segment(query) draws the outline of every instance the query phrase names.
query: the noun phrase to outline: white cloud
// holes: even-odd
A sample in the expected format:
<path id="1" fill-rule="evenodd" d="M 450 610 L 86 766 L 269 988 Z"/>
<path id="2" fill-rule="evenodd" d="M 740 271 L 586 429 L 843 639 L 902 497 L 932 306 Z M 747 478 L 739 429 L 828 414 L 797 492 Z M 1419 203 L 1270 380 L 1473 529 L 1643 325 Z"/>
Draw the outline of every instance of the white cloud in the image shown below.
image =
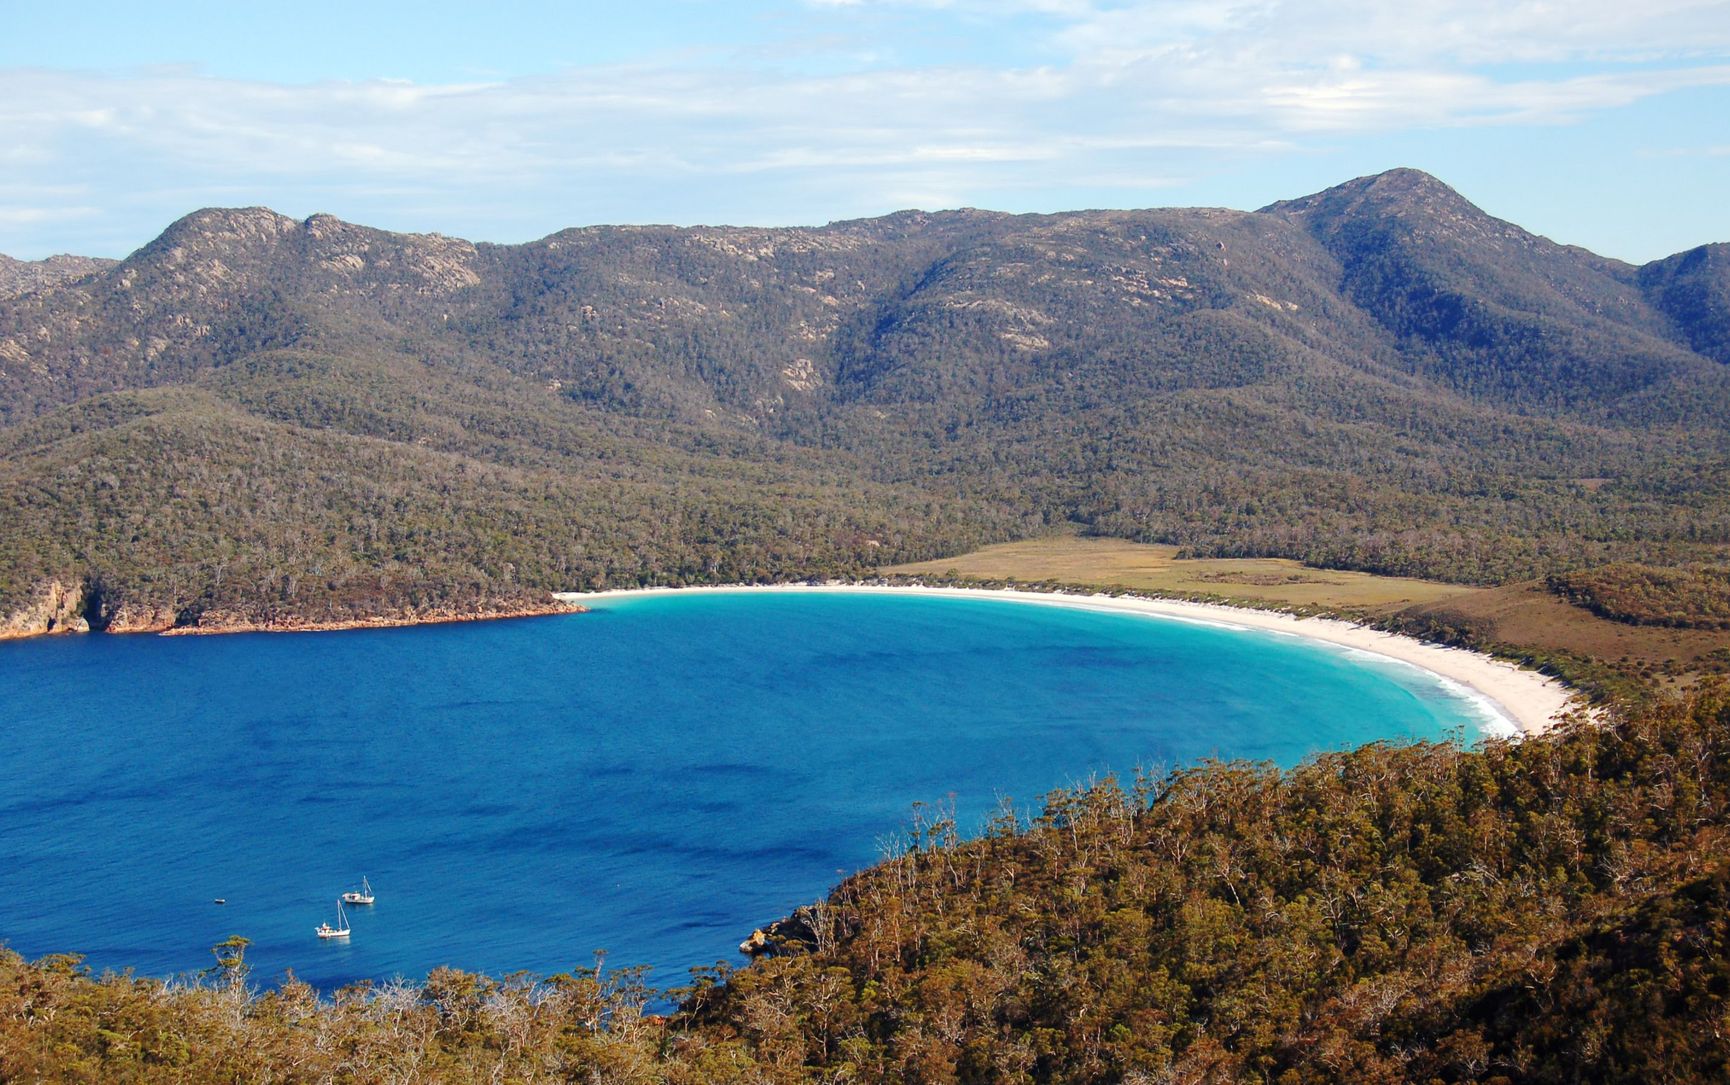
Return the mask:
<path id="1" fill-rule="evenodd" d="M 797 222 L 909 203 L 979 202 L 986 192 L 1161 186 L 1210 156 L 1288 154 L 1319 138 L 1420 128 L 1566 123 L 1683 87 L 1730 84 L 1730 4 L 1697 0 L 1581 0 L 1565 5 L 1537 0 L 1314 0 L 803 0 L 804 11 L 855 57 L 911 56 L 889 37 L 911 20 L 961 20 L 981 34 L 1041 35 L 1038 63 L 992 67 L 977 50 L 968 65 L 873 61 L 828 74 L 779 63 L 767 45 L 748 54 L 685 53 L 679 61 L 581 68 L 545 75 L 434 85 L 391 80 L 286 84 L 213 77 L 183 66 L 100 73 L 23 69 L 0 71 L 0 160 L 14 185 L 68 185 L 65 211 L 119 203 L 212 202 L 241 192 L 245 202 L 302 200 L 359 214 L 377 206 L 540 205 L 548 229 L 608 212 L 639 192 L 677 200 L 686 218 L 777 213 Z M 0 216 L 0 224 L 44 223 L 52 196 Z M 872 8 L 900 12 L 889 29 L 865 17 Z"/>
<path id="2" fill-rule="evenodd" d="M 18 226 L 67 221 L 92 217 L 100 213 L 98 208 L 85 206 L 22 207 L 0 205 L 0 225 Z"/>

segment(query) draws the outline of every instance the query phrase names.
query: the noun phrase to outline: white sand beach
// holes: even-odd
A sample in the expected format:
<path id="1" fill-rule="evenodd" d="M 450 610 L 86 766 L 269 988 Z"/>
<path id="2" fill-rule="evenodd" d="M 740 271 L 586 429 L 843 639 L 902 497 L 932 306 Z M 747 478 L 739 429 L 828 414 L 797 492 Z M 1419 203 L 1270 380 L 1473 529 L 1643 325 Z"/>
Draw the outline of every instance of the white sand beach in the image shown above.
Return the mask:
<path id="1" fill-rule="evenodd" d="M 913 586 L 791 584 L 787 585 L 633 589 L 587 593 L 558 593 L 558 599 L 588 605 L 611 599 L 697 592 L 842 592 L 984 598 L 1127 613 L 1302 637 L 1398 661 L 1426 671 L 1477 701 L 1487 714 L 1486 733 L 1508 737 L 1542 733 L 1575 704 L 1575 694 L 1557 680 L 1480 653 L 1432 644 L 1335 619 L 1301 618 L 1278 612 L 1184 601 L 1025 591 Z"/>

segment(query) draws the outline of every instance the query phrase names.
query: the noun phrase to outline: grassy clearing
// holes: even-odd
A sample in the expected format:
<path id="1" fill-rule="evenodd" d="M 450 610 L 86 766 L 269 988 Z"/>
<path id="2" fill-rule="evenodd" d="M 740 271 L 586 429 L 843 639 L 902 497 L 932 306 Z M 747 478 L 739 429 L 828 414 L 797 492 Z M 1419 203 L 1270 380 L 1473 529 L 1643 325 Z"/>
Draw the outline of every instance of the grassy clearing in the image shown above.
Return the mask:
<path id="1" fill-rule="evenodd" d="M 1661 687 L 1690 684 L 1698 675 L 1730 672 L 1730 631 L 1683 629 L 1625 623 L 1607 619 L 1557 597 L 1540 583 L 1528 582 L 1468 592 L 1433 604 L 1413 608 L 1411 613 L 1432 618 L 1444 625 L 1473 631 L 1480 640 L 1546 653 L 1561 652 L 1579 658 L 1598 660 L 1622 672 L 1639 675 Z"/>
<path id="2" fill-rule="evenodd" d="M 1287 559 L 1176 559 L 1177 548 L 1116 540 L 1063 535 L 997 545 L 951 558 L 885 567 L 883 574 L 943 576 L 948 574 L 985 579 L 1013 579 L 1024 582 L 1050 581 L 1156 592 L 1216 595 L 1225 600 L 1323 607 L 1372 613 L 1388 612 L 1468 595 L 1475 589 L 1432 581 L 1312 568 Z"/>

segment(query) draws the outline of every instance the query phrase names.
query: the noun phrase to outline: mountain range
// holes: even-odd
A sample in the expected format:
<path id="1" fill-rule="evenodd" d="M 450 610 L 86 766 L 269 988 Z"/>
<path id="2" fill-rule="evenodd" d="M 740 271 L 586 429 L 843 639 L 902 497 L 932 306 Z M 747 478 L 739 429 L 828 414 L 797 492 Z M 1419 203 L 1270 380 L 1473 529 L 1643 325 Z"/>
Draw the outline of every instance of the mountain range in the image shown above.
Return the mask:
<path id="1" fill-rule="evenodd" d="M 1714 243 L 1638 267 L 1550 241 L 1486 214 L 1432 176 L 1402 168 L 1251 212 L 1195 209 L 1012 215 L 983 211 L 909 212 L 812 228 L 583 227 L 512 247 L 379 231 L 318 214 L 301 222 L 261 208 L 198 210 L 124 260 L 0 261 L 0 613 L 15 634 L 58 628 L 227 628 L 512 612 L 547 606 L 550 590 L 848 574 L 1074 524 L 1089 532 L 1182 545 L 1192 554 L 1288 556 L 1320 564 L 1484 584 L 1629 560 L 1681 565 L 1730 554 L 1730 247 Z"/>

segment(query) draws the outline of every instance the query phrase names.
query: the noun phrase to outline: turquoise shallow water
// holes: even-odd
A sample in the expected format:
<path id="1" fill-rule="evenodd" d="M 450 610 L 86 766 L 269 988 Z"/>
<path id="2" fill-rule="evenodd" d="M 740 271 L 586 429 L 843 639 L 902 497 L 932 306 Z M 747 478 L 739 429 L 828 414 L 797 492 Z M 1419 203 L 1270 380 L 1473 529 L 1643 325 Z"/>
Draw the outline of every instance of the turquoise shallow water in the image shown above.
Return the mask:
<path id="1" fill-rule="evenodd" d="M 341 633 L 180 638 L 73 637 L 0 644 L 0 938 L 25 955 L 82 951 L 94 965 L 165 976 L 209 965 L 208 946 L 233 932 L 252 937 L 257 979 L 273 983 L 287 969 L 323 988 L 362 978 L 420 977 L 435 966 L 547 973 L 590 965 L 598 947 L 616 964 L 651 964 L 660 983 L 681 982 L 686 968 L 728 958 L 750 929 L 822 895 L 840 874 L 870 864 L 916 803 L 953 800 L 964 829 L 974 829 L 1005 795 L 1026 809 L 1045 791 L 1109 772 L 1223 756 L 1295 763 L 1308 754 L 1380 739 L 1474 738 L 1478 709 L 1415 670 L 1288 638 L 1108 613 L 987 600 L 836 594 L 715 594 L 618 600 L 573 617 Z M 379 895 L 376 907 L 353 909 L 349 944 L 317 941 L 312 929 L 364 872 Z"/>

